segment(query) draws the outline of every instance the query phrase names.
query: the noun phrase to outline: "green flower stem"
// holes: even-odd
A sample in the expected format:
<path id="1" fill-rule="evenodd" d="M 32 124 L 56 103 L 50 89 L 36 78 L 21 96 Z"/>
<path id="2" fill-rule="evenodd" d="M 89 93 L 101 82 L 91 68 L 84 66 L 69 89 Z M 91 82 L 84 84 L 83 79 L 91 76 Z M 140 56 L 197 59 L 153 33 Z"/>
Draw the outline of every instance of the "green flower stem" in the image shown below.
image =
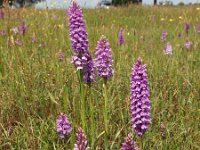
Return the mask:
<path id="1" fill-rule="evenodd" d="M 91 92 L 91 85 L 89 85 L 89 89 L 88 93 L 90 93 L 88 95 L 89 99 L 89 103 L 90 109 L 89 107 L 90 111 L 90 117 L 91 129 L 90 133 L 91 139 L 91 149 L 95 149 L 94 145 L 95 143 L 95 139 L 96 135 L 95 130 L 94 112 L 93 102 Z"/>
<path id="2" fill-rule="evenodd" d="M 103 86 L 103 90 L 104 104 L 104 120 L 105 134 L 105 150 L 108 150 L 108 131 L 109 133 L 108 128 L 109 121 L 108 116 L 108 104 L 107 89 L 107 79 L 104 79 Z"/>
<path id="3" fill-rule="evenodd" d="M 85 97 L 84 90 L 83 75 L 81 69 L 79 72 L 79 77 L 80 87 L 81 101 L 81 115 L 82 127 L 85 132 L 86 133 L 87 133 L 86 128 L 86 119 L 85 104 Z"/>
<path id="4" fill-rule="evenodd" d="M 143 138 L 141 137 L 139 141 L 140 146 L 140 150 L 143 150 Z"/>

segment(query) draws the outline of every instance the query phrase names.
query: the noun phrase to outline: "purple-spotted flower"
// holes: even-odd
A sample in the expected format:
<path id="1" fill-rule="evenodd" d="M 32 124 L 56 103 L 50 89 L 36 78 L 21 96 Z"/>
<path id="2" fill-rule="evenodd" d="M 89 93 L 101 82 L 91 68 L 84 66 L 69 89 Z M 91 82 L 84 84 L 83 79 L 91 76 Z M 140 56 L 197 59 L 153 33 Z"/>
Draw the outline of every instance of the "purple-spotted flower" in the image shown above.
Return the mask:
<path id="1" fill-rule="evenodd" d="M 124 30 L 121 28 L 119 32 L 119 37 L 118 38 L 120 46 L 124 44 Z"/>
<path id="2" fill-rule="evenodd" d="M 185 43 L 185 48 L 190 49 L 192 46 L 192 42 L 187 40 Z"/>
<path id="3" fill-rule="evenodd" d="M 124 143 L 122 143 L 122 145 L 120 149 L 121 150 L 139 150 L 139 148 L 135 147 L 135 142 L 134 142 L 132 134 L 129 133 L 127 137 L 125 139 Z"/>
<path id="4" fill-rule="evenodd" d="M 62 113 L 58 116 L 58 117 L 56 121 L 56 128 L 57 132 L 61 139 L 64 139 L 69 136 L 72 131 L 72 128 L 70 123 L 66 115 Z"/>
<path id="5" fill-rule="evenodd" d="M 23 35 L 24 35 L 27 30 L 27 27 L 24 20 L 23 20 L 19 28 L 20 34 Z"/>
<path id="6" fill-rule="evenodd" d="M 190 25 L 187 23 L 185 23 L 185 31 L 187 35 L 189 33 Z"/>
<path id="7" fill-rule="evenodd" d="M 76 144 L 74 146 L 74 150 L 90 150 L 90 148 L 86 145 L 88 145 L 88 141 L 86 136 L 83 131 L 82 128 L 79 128 L 77 134 L 76 135 L 77 139 L 76 140 Z"/>
<path id="8" fill-rule="evenodd" d="M 111 78 L 113 75 L 113 70 L 112 66 L 113 62 L 112 55 L 112 51 L 110 47 L 110 45 L 108 41 L 105 36 L 102 36 L 98 42 L 97 44 L 96 51 L 95 56 L 96 54 L 96 61 L 95 59 L 96 63 L 97 71 L 98 76 L 103 77 L 105 79 Z"/>
<path id="9" fill-rule="evenodd" d="M 197 28 L 197 31 L 200 35 L 200 23 Z"/>
<path id="10" fill-rule="evenodd" d="M 2 9 L 0 9 L 0 19 L 4 19 L 5 14 L 4 13 Z"/>
<path id="11" fill-rule="evenodd" d="M 95 81 L 95 69 L 93 60 L 88 50 L 88 35 L 86 31 L 86 27 L 85 22 L 83 16 L 82 10 L 78 4 L 75 2 L 73 0 L 68 10 L 69 22 L 69 28 L 71 44 L 74 51 L 74 53 L 72 57 L 72 62 L 79 71 L 80 69 L 83 76 L 84 82 L 89 84 L 93 81 Z"/>
<path id="12" fill-rule="evenodd" d="M 168 33 L 165 31 L 163 31 L 161 37 L 161 39 L 163 42 L 167 40 Z"/>
<path id="13" fill-rule="evenodd" d="M 131 76 L 130 78 L 131 82 L 130 103 L 131 109 L 131 119 L 132 127 L 137 135 L 141 138 L 148 129 L 150 125 L 151 120 L 150 115 L 150 107 L 151 109 L 150 98 L 149 85 L 147 73 L 146 65 L 143 64 L 141 59 L 139 58 L 135 64 L 133 66 Z"/>
<path id="14" fill-rule="evenodd" d="M 6 31 L 4 30 L 3 29 L 0 33 L 2 37 L 6 36 Z"/>
<path id="15" fill-rule="evenodd" d="M 15 42 L 16 45 L 21 46 L 22 45 L 22 41 L 18 39 L 16 39 Z"/>
<path id="16" fill-rule="evenodd" d="M 58 54 L 58 59 L 61 61 L 65 60 L 64 59 L 64 52 L 60 51 Z"/>
<path id="17" fill-rule="evenodd" d="M 172 53 L 172 49 L 173 51 L 172 45 L 168 42 L 165 48 L 164 49 L 164 54 L 169 55 L 173 54 Z"/>

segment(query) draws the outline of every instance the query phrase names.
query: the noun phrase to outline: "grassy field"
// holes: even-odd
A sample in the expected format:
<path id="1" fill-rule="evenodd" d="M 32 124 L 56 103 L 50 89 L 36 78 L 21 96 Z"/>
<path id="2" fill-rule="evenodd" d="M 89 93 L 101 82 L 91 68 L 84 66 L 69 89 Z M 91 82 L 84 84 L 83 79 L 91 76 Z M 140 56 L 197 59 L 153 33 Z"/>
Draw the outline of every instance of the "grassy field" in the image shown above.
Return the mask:
<path id="1" fill-rule="evenodd" d="M 114 62 L 114 77 L 108 81 L 109 115 L 109 149 L 116 150 L 120 148 L 122 142 L 129 132 L 134 133 L 131 127 L 130 120 L 130 75 L 132 66 L 140 55 L 147 67 L 150 86 L 151 110 L 152 122 L 150 128 L 144 137 L 143 144 L 144 150 L 200 150 L 200 144 L 200 35 L 197 31 L 197 27 L 200 22 L 200 10 L 197 6 L 193 7 L 151 7 L 132 6 L 128 7 L 123 7 L 106 9 L 84 10 L 84 16 L 86 21 L 89 38 L 89 49 L 94 57 L 96 45 L 101 35 L 105 35 L 108 38 L 111 45 Z M 81 126 L 79 84 L 75 68 L 70 62 L 73 51 L 69 39 L 68 22 L 68 18 L 63 10 L 5 9 L 5 18 L 0 20 L 0 31 L 5 30 L 7 36 L 0 36 L 0 149 L 5 150 L 51 150 L 55 149 L 60 150 L 69 148 L 72 149 L 75 142 L 75 134 L 79 126 Z M 102 80 L 97 78 L 97 82 L 92 84 L 92 98 L 95 110 L 95 135 L 96 133 L 95 145 L 96 149 L 103 149 L 104 132 L 103 109 L 104 105 L 102 89 Z M 73 132 L 69 139 L 64 141 L 59 138 L 56 132 L 56 118 L 60 112 L 66 113 L 72 124 Z M 19 27 L 24 18 L 28 28 L 25 35 L 14 34 L 12 28 Z M 118 33 L 120 28 L 124 28 L 125 42 L 124 46 L 119 46 L 118 41 Z M 163 51 L 167 41 L 173 45 L 173 55 L 165 55 Z M 161 42 L 161 35 L 163 31 L 168 32 L 168 37 L 166 42 Z M 89 114 L 87 117 L 89 145 L 91 144 L 90 137 L 90 125 Z M 186 40 L 192 41 L 193 45 L 190 49 L 185 49 L 185 44 Z M 190 29 L 188 35 L 185 32 L 184 27 L 185 23 L 190 23 Z M 64 52 L 64 61 L 58 59 L 59 52 Z M 16 44 L 17 40 L 22 42 L 21 46 Z M 37 38 L 37 42 L 32 42 L 33 37 Z M 134 134 L 134 140 L 137 141 L 137 136 Z M 89 104 L 87 103 L 86 111 L 89 109 Z M 181 37 L 177 38 L 180 31 Z"/>

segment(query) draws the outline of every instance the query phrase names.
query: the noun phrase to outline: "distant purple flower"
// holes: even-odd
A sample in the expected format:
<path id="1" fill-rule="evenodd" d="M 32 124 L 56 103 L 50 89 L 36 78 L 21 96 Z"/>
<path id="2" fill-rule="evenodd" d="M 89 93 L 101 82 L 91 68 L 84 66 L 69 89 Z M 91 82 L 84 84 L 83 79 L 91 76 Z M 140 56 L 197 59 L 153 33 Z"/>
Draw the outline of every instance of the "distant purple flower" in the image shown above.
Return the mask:
<path id="1" fill-rule="evenodd" d="M 15 42 L 16 45 L 21 46 L 22 45 L 22 41 L 18 39 L 16 39 Z"/>
<path id="2" fill-rule="evenodd" d="M 37 43 L 37 39 L 34 35 L 32 38 L 32 43 Z"/>
<path id="3" fill-rule="evenodd" d="M 6 31 L 4 30 L 3 29 L 0 33 L 2 37 L 6 36 Z"/>
<path id="4" fill-rule="evenodd" d="M 135 147 L 135 142 L 133 140 L 132 134 L 128 134 L 128 135 L 125 139 L 124 144 L 123 142 L 120 150 L 139 150 L 139 148 Z"/>
<path id="5" fill-rule="evenodd" d="M 76 140 L 76 144 L 74 146 L 74 150 L 88 150 L 91 148 L 87 147 L 88 142 L 87 139 L 87 138 L 82 129 L 81 127 L 80 129 L 79 127 L 78 132 L 76 135 L 77 139 Z"/>
<path id="6" fill-rule="evenodd" d="M 185 43 L 185 47 L 188 49 L 190 49 L 192 46 L 192 42 L 190 41 L 186 41 Z"/>
<path id="7" fill-rule="evenodd" d="M 119 42 L 120 46 L 124 44 L 124 30 L 121 28 L 119 32 L 119 36 L 118 39 L 119 37 Z"/>
<path id="8" fill-rule="evenodd" d="M 64 139 L 65 138 L 69 136 L 72 131 L 72 128 L 70 123 L 66 115 L 62 113 L 58 116 L 58 117 L 56 121 L 57 130 L 56 128 L 58 135 L 59 133 L 60 138 Z"/>
<path id="9" fill-rule="evenodd" d="M 72 46 L 72 47 L 74 50 L 74 54 L 72 57 L 72 62 L 79 71 L 80 69 L 83 75 L 84 81 L 84 82 L 89 84 L 93 81 L 95 81 L 95 69 L 93 60 L 88 50 L 88 35 L 86 31 L 85 21 L 84 20 L 82 11 L 80 7 L 77 3 L 73 1 L 70 6 L 68 10 L 69 22 L 69 26 L 70 38 Z"/>
<path id="10" fill-rule="evenodd" d="M 96 64 L 98 75 L 98 76 L 102 77 L 106 79 L 111 78 L 113 75 L 112 62 L 113 64 L 112 55 L 112 51 L 110 47 L 110 45 L 108 41 L 105 37 L 106 36 L 102 36 L 98 42 L 97 44 L 96 51 L 95 56 L 96 54 Z"/>
<path id="11" fill-rule="evenodd" d="M 131 115 L 131 119 L 132 127 L 137 135 L 141 137 L 144 135 L 144 134 L 148 129 L 150 125 L 151 120 L 150 115 L 150 110 L 151 106 L 150 101 L 150 96 L 148 79 L 146 65 L 142 64 L 142 60 L 139 58 L 135 64 L 133 66 L 130 81 L 131 79 L 131 90 L 130 95 Z"/>
<path id="12" fill-rule="evenodd" d="M 19 31 L 18 27 L 15 27 L 10 30 L 15 34 L 15 35 L 19 33 Z"/>
<path id="13" fill-rule="evenodd" d="M 64 59 L 64 52 L 60 51 L 58 54 L 58 57 L 60 61 L 63 61 Z"/>
<path id="14" fill-rule="evenodd" d="M 4 19 L 5 14 L 4 13 L 2 9 L 0 9 L 0 19 Z"/>
<path id="15" fill-rule="evenodd" d="M 181 32 L 178 33 L 178 38 L 181 38 Z"/>
<path id="16" fill-rule="evenodd" d="M 22 21 L 22 23 L 19 28 L 20 34 L 24 35 L 27 30 L 27 25 L 26 27 L 25 21 Z"/>
<path id="17" fill-rule="evenodd" d="M 188 35 L 189 32 L 190 26 L 188 23 L 185 23 L 185 31 Z"/>
<path id="18" fill-rule="evenodd" d="M 197 31 L 200 35 L 200 23 L 197 28 Z"/>
<path id="19" fill-rule="evenodd" d="M 163 33 L 162 31 L 161 39 L 163 42 L 167 40 L 168 33 L 165 31 Z"/>
<path id="20" fill-rule="evenodd" d="M 167 55 L 171 55 L 172 53 L 172 49 L 173 51 L 172 46 L 168 41 L 166 48 L 165 46 L 164 51 L 164 53 Z"/>

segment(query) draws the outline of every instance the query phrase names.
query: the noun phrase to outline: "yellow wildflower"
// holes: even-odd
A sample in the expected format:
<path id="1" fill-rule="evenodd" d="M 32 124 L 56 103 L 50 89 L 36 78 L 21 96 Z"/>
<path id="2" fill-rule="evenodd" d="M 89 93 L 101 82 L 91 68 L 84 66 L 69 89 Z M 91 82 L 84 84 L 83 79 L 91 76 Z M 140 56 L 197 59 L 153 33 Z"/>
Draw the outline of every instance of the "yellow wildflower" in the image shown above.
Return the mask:
<path id="1" fill-rule="evenodd" d="M 58 27 L 62 29 L 63 29 L 64 25 L 63 27 L 63 24 L 59 24 Z"/>
<path id="2" fill-rule="evenodd" d="M 159 20 L 163 21 L 166 19 L 162 18 Z"/>

